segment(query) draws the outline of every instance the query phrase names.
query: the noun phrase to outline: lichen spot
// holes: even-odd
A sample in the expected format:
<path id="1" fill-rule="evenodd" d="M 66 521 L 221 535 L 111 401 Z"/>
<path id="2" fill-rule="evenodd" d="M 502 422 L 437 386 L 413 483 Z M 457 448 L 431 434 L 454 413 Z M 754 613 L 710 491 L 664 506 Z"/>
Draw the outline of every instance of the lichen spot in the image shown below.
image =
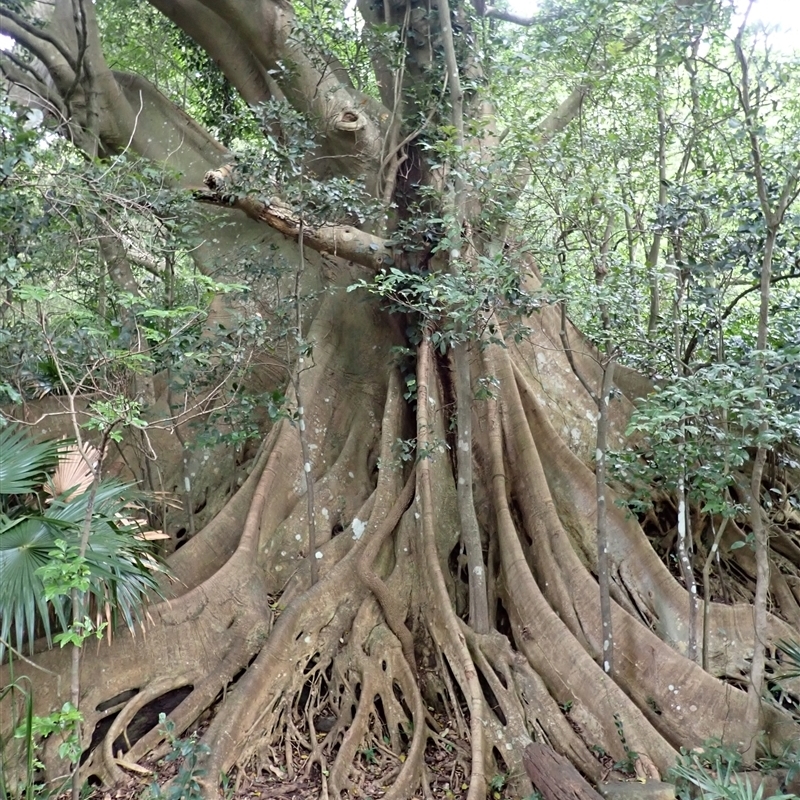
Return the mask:
<path id="1" fill-rule="evenodd" d="M 362 537 L 366 529 L 366 522 L 362 521 L 355 517 L 352 522 L 351 526 L 353 533 L 353 539 L 358 540 Z"/>
<path id="2" fill-rule="evenodd" d="M 322 559 L 323 555 L 322 551 L 316 551 L 315 554 L 315 558 L 319 560 L 320 559 Z"/>

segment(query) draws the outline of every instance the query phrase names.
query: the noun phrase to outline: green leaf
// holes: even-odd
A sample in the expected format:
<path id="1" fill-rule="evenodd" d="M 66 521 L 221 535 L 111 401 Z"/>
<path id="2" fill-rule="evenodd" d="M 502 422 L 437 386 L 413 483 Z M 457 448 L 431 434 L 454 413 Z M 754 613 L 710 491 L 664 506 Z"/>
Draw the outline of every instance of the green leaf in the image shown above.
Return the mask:
<path id="1" fill-rule="evenodd" d="M 28 494 L 44 481 L 48 471 L 55 467 L 60 452 L 65 444 L 52 441 L 38 443 L 33 440 L 25 430 L 16 425 L 12 425 L 0 431 L 0 495 L 11 495 Z"/>

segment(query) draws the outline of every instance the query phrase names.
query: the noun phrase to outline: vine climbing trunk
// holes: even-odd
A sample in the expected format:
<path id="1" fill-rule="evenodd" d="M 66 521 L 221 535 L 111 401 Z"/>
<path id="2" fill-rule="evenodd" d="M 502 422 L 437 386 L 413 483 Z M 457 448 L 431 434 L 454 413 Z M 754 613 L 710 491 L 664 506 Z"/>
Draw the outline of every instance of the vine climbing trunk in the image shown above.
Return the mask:
<path id="1" fill-rule="evenodd" d="M 748 717 L 751 721 L 751 738 L 746 744 L 744 755 L 745 763 L 752 765 L 756 759 L 759 733 L 763 728 L 763 704 L 766 658 L 766 641 L 763 633 L 767 625 L 767 598 L 770 582 L 769 532 L 765 519 L 761 501 L 762 483 L 767 454 L 766 444 L 760 444 L 757 449 L 749 487 L 745 494 L 748 500 L 750 526 L 753 534 L 756 568 L 756 586 L 753 604 L 753 623 L 755 634 L 748 692 Z M 761 266 L 760 304 L 756 351 L 758 374 L 760 379 L 759 388 L 765 390 L 764 361 L 768 344 L 771 273 L 772 260 L 777 232 L 777 224 L 768 227 L 763 259 Z M 765 417 L 759 424 L 759 438 L 763 441 L 769 430 L 769 424 Z M 759 401 L 758 410 L 762 407 Z"/>
<path id="2" fill-rule="evenodd" d="M 609 529 L 606 505 L 606 466 L 609 425 L 609 404 L 613 387 L 613 379 L 615 362 L 613 356 L 604 364 L 601 391 L 598 399 L 599 403 L 596 443 L 595 465 L 596 477 L 597 523 L 596 531 L 597 543 L 597 571 L 602 632 L 602 662 L 604 671 L 610 675 L 614 674 L 614 642 L 610 592 L 611 578 L 609 551 Z"/>
<path id="3" fill-rule="evenodd" d="M 469 600 L 469 622 L 477 633 L 486 634 L 490 631 L 486 573 L 481 536 L 474 505 L 473 482 L 473 457 L 472 434 L 473 394 L 470 378 L 469 345 L 465 342 L 454 345 L 453 359 L 456 387 L 457 457 L 457 485 L 458 507 L 462 539 L 467 556 Z"/>

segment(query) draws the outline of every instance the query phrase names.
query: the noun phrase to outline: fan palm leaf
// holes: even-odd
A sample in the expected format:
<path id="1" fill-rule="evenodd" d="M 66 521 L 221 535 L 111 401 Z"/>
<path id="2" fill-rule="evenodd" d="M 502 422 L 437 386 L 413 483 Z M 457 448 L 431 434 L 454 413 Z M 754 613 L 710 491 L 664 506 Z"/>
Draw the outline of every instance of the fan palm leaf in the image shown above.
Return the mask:
<path id="1" fill-rule="evenodd" d="M 100 513 L 94 514 L 89 545 L 85 555 L 90 574 L 90 591 L 99 609 L 108 604 L 113 611 L 112 618 L 108 620 L 113 629 L 120 618 L 129 629 L 142 620 L 142 607 L 149 594 L 158 590 L 157 573 L 165 568 L 154 557 L 149 541 L 139 537 L 139 524 L 129 519 L 126 510 L 135 496 L 134 487 L 114 480 L 99 483 L 95 494 L 94 507 Z M 70 496 L 68 500 L 56 499 L 47 510 L 47 517 L 80 528 L 85 518 L 89 492 L 76 497 Z"/>
<path id="2" fill-rule="evenodd" d="M 88 490 L 94 480 L 94 474 L 89 464 L 95 464 L 99 459 L 99 452 L 92 445 L 84 445 L 83 451 L 76 445 L 70 445 L 61 451 L 57 465 L 44 490 L 49 494 L 66 496 L 73 493 L 79 495 Z"/>
<path id="3" fill-rule="evenodd" d="M 51 641 L 51 608 L 62 627 L 67 627 L 63 603 L 56 602 L 48 604 L 44 596 L 44 587 L 37 570 L 49 561 L 51 552 L 57 540 L 70 535 L 70 531 L 64 529 L 56 523 L 49 523 L 41 517 L 28 517 L 13 523 L 0 532 L 0 640 L 11 643 L 18 648 L 26 640 L 32 644 L 34 640 L 37 620 L 41 622 L 47 641 Z"/>
<path id="4" fill-rule="evenodd" d="M 34 442 L 25 430 L 15 424 L 0 430 L 0 496 L 28 494 L 45 481 L 49 470 L 55 466 L 63 444 L 56 441 Z"/>
<path id="5" fill-rule="evenodd" d="M 120 622 L 131 628 L 143 619 L 143 604 L 152 592 L 158 593 L 157 574 L 162 568 L 129 512 L 134 488 L 115 480 L 101 481 L 93 491 L 87 491 L 93 481 L 90 468 L 73 447 L 65 448 L 63 443 L 35 443 L 22 430 L 0 431 L 0 479 L 3 483 L 1 495 L 32 495 L 45 481 L 49 481 L 49 493 L 54 495 L 48 505 L 37 513 L 28 513 L 30 504 L 17 507 L 13 518 L 0 511 L 0 659 L 8 642 L 19 650 L 26 641 L 31 649 L 36 635 L 44 635 L 49 646 L 55 629 L 66 629 L 68 622 L 67 596 L 45 600 L 45 587 L 39 570 L 50 562 L 58 541 L 63 541 L 73 554 L 79 549 L 90 503 L 90 532 L 84 557 L 88 571 L 89 589 L 83 600 L 109 623 L 111 630 Z M 64 459 L 64 467 L 57 468 L 59 456 Z"/>
<path id="6" fill-rule="evenodd" d="M 67 627 L 66 598 L 52 600 L 49 604 L 44 599 L 45 587 L 37 570 L 48 562 L 57 541 L 62 540 L 72 549 L 79 548 L 89 494 L 83 494 L 67 503 L 57 497 L 43 516 L 29 517 L 0 531 L 0 638 L 18 648 L 26 641 L 32 646 L 39 624 L 49 645 L 52 640 L 54 618 L 59 629 Z M 147 541 L 136 537 L 138 527 L 130 524 L 117 526 L 113 514 L 128 504 L 130 498 L 121 493 L 131 488 L 113 481 L 98 486 L 90 536 L 84 558 L 89 575 L 89 595 L 96 609 L 109 609 L 106 620 L 112 629 L 120 622 L 131 628 L 143 619 L 143 605 L 150 593 L 158 591 L 157 573 L 163 568 L 154 556 Z"/>

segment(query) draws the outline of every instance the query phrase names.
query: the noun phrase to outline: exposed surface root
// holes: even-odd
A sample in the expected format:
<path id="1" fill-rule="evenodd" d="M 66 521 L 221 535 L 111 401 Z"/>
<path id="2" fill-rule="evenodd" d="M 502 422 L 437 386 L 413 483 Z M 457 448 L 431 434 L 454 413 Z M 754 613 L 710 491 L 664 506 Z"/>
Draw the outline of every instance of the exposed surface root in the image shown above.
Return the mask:
<path id="1" fill-rule="evenodd" d="M 617 599 L 629 598 L 638 616 L 678 653 L 685 654 L 688 635 L 689 598 L 685 589 L 677 582 L 657 556 L 637 522 L 620 507 L 614 494 L 609 490 L 608 514 L 615 533 L 610 542 L 619 592 Z M 594 476 L 555 433 L 529 384 L 516 368 L 515 376 L 521 392 L 527 424 L 519 427 L 523 433 L 530 430 L 538 451 L 548 453 L 538 470 L 546 477 L 545 490 L 555 503 L 556 523 L 568 536 L 572 546 L 568 549 L 561 537 L 547 535 L 547 545 L 559 546 L 562 555 L 570 550 L 580 557 L 592 571 L 596 572 Z M 738 680 L 748 671 L 754 636 L 751 607 L 743 604 L 733 606 L 710 603 L 709 668 L 712 674 Z M 792 626 L 772 615 L 768 615 L 768 640 L 774 643 L 797 635 Z M 559 609 L 562 614 L 572 613 L 567 609 Z"/>
<path id="2" fill-rule="evenodd" d="M 616 667 L 613 679 L 602 670 L 596 565 L 594 476 L 562 429 L 578 430 L 589 406 L 566 358 L 536 359 L 534 347 L 559 341 L 546 312 L 528 350 L 518 353 L 491 346 L 472 367 L 498 380 L 497 397 L 474 404 L 475 502 L 488 585 L 490 631 L 479 635 L 468 624 L 469 580 L 457 509 L 455 460 L 448 451 L 452 410 L 443 404 L 449 380 L 423 340 L 417 357 L 416 394 L 407 405 L 400 375 L 385 359 L 396 334 L 378 328 L 366 309 L 350 309 L 339 292 L 324 300 L 312 327 L 314 364 L 300 373 L 310 459 L 304 464 L 297 430 L 287 419 L 271 428 L 247 479 L 215 519 L 173 556 L 180 582 L 170 589 L 170 600 L 151 607 L 147 636 L 123 635 L 84 654 L 82 681 L 87 740 L 100 722 L 109 726 L 83 764 L 83 774 L 111 782 L 124 778 L 114 743 L 131 739 L 125 765 L 165 752 L 164 734 L 156 726 L 129 736 L 151 703 L 178 689 L 186 694 L 169 714 L 178 734 L 203 724 L 205 795 L 215 798 L 221 773 L 314 786 L 330 800 L 367 795 L 399 800 L 432 793 L 441 776 L 431 765 L 451 763 L 450 777 L 474 800 L 485 798 L 491 780 L 501 775 L 511 796 L 527 796 L 532 790 L 521 761 L 531 739 L 548 743 L 595 782 L 633 750 L 650 770 L 666 771 L 680 746 L 693 747 L 713 735 L 736 747 L 743 744 L 746 676 L 753 635 L 749 605 L 710 604 L 709 672 L 685 657 L 688 595 L 665 566 L 636 521 L 609 499 Z M 776 669 L 775 641 L 798 636 L 800 552 L 792 535 L 774 540 L 784 564 L 772 584 L 785 619 L 770 616 L 767 633 Z M 797 724 L 781 710 L 765 708 L 767 743 L 777 747 L 799 734 Z M 43 714 L 65 702 L 51 680 L 36 687 L 36 711 Z M 41 665 L 66 677 L 64 654 L 52 650 L 37 655 Z M 63 775 L 54 740 L 45 746 L 47 769 Z M 376 331 L 373 349 L 354 345 L 365 331 Z M 314 553 L 308 547 L 309 512 L 317 532 Z M 416 466 L 402 462 L 416 437 Z M 314 481 L 313 513 L 307 502 L 308 481 Z M 311 585 L 311 558 L 317 560 L 319 579 Z M 557 408 L 560 392 L 571 399 Z"/>

